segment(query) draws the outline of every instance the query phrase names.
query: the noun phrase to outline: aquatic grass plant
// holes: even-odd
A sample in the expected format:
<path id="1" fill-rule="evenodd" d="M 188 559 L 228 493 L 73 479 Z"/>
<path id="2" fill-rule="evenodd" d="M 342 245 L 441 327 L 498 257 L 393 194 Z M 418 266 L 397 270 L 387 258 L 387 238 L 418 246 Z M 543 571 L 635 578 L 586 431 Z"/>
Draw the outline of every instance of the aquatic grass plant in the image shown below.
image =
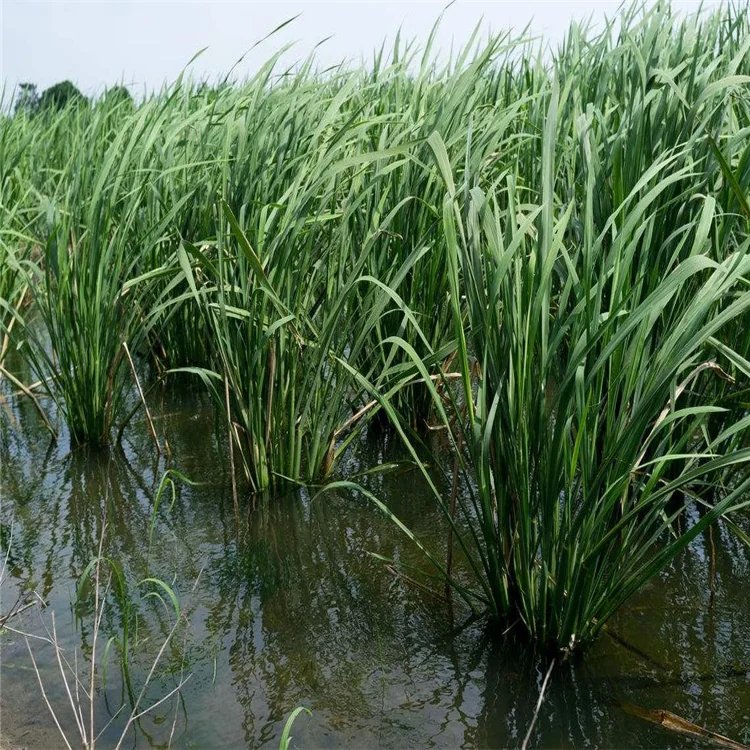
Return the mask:
<path id="1" fill-rule="evenodd" d="M 197 297 L 203 295 L 218 360 L 218 369 L 181 368 L 199 375 L 212 393 L 218 410 L 225 416 L 234 460 L 255 492 L 290 481 L 310 481 L 327 477 L 355 433 L 376 411 L 371 406 L 362 408 L 360 390 L 338 360 L 341 356 L 357 361 L 371 340 L 370 332 L 384 316 L 386 305 L 398 296 L 399 284 L 427 252 L 425 248 L 417 250 L 392 275 L 389 286 L 354 269 L 341 282 L 331 282 L 314 250 L 316 237 L 303 210 L 298 213 L 300 235 L 282 232 L 279 244 L 268 242 L 263 263 L 227 204 L 228 236 L 219 242 L 217 259 L 199 262 L 209 282 L 200 291 L 194 281 L 192 269 L 187 270 Z M 295 256 L 293 263 L 285 254 L 291 249 Z M 351 319 L 353 309 L 359 317 Z"/>
<path id="2" fill-rule="evenodd" d="M 43 226 L 29 229 L 40 248 L 40 260 L 23 263 L 24 281 L 33 296 L 33 307 L 26 313 L 15 309 L 15 318 L 25 331 L 22 348 L 65 421 L 73 442 L 106 446 L 121 403 L 125 379 L 124 344 L 137 348 L 145 333 L 145 310 L 140 301 L 146 284 L 133 284 L 139 253 L 160 237 L 179 206 L 179 202 L 159 225 L 143 224 L 139 195 L 148 189 L 148 174 L 136 170 L 129 160 L 137 144 L 148 134 L 150 119 L 148 110 L 140 110 L 112 141 L 97 136 L 106 116 L 96 116 L 77 143 L 54 194 L 41 197 Z M 35 317 L 44 325 L 37 327 Z"/>
<path id="3" fill-rule="evenodd" d="M 541 202 L 521 212 L 513 176 L 493 195 L 472 187 L 466 204 L 447 167 L 444 145 L 437 135 L 431 140 L 437 163 L 443 166 L 447 191 L 443 217 L 449 252 L 448 270 L 457 345 L 455 368 L 461 375 L 461 390 L 430 388 L 444 428 L 449 431 L 465 480 L 455 510 L 438 493 L 437 497 L 474 572 L 473 588 L 455 579 L 440 561 L 432 561 L 473 608 L 485 609 L 504 628 L 515 627 L 552 652 L 571 653 L 590 642 L 619 606 L 713 522 L 748 505 L 750 450 L 736 439 L 749 434 L 750 418 L 744 413 L 711 431 L 711 416 L 727 413 L 699 383 L 716 378 L 735 383 L 724 367 L 746 378 L 750 372 L 743 357 L 716 339 L 732 331 L 750 307 L 750 240 L 745 239 L 718 261 L 711 230 L 718 217 L 714 200 L 706 197 L 700 216 L 674 238 L 674 251 L 686 253 L 653 287 L 640 281 L 648 275 L 653 228 L 659 217 L 659 195 L 676 177 L 669 169 L 674 156 L 654 165 L 599 235 L 588 234 L 582 243 L 570 243 L 567 231 L 574 204 L 551 212 L 556 98 L 553 94 L 545 139 Z M 695 504 L 701 509 L 700 520 L 685 526 L 682 512 Z M 726 470 L 745 467 L 730 485 L 722 481 Z M 395 420 L 398 414 L 383 394 L 377 396 Z M 408 343 L 393 339 L 407 351 Z"/>
<path id="4" fill-rule="evenodd" d="M 27 290 L 21 270 L 21 265 L 30 246 L 28 238 L 24 236 L 25 226 L 23 208 L 27 202 L 29 190 L 20 167 L 31 138 L 24 128 L 9 124 L 6 117 L 6 122 L 0 123 L 0 366 L 9 347 L 14 318 L 13 311 L 22 306 Z"/>
<path id="5" fill-rule="evenodd" d="M 284 725 L 282 733 L 279 742 L 279 750 L 289 750 L 291 743 L 292 737 L 291 733 L 294 723 L 301 713 L 307 713 L 308 717 L 312 715 L 312 711 L 304 706 L 298 706 L 291 712 Z"/>
<path id="6" fill-rule="evenodd" d="M 473 608 L 486 611 L 505 628 L 514 627 L 553 652 L 569 653 L 589 644 L 616 609 L 714 521 L 747 506 L 748 474 L 747 360 L 748 264 L 746 144 L 747 110 L 738 94 L 749 84 L 746 16 L 730 14 L 671 26 L 660 10 L 626 22 L 614 48 L 610 28 L 592 45 L 573 31 L 555 63 L 555 75 L 525 111 L 538 128 L 521 137 L 521 158 L 494 181 L 469 168 L 456 178 L 449 150 L 438 132 L 428 139 L 447 192 L 442 225 L 448 245 L 447 263 L 460 389 L 433 386 L 423 362 L 401 335 L 383 339 L 382 348 L 401 347 L 430 388 L 442 429 L 449 433 L 464 481 L 455 508 L 434 489 L 472 573 L 473 586 L 452 576 L 447 565 L 433 557 L 433 563 Z M 417 453 L 393 394 L 366 385 L 393 419 L 415 458 Z M 685 527 L 685 510 L 697 506 L 700 520 Z M 716 60 L 712 51 L 725 42 L 726 57 Z M 720 140 L 732 156 L 728 160 L 716 145 Z"/>
<path id="7" fill-rule="evenodd" d="M 181 650 L 174 643 L 176 635 L 185 621 L 177 596 L 170 585 L 155 577 L 147 577 L 137 582 L 138 594 L 129 590 L 125 574 L 118 562 L 102 554 L 107 527 L 103 522 L 100 535 L 98 554 L 83 571 L 76 596 L 76 616 L 82 620 L 91 617 L 90 643 L 86 644 L 86 652 L 70 654 L 59 642 L 53 611 L 50 617 L 50 625 L 43 623 L 45 635 L 14 631 L 24 636 L 32 667 L 43 699 L 65 747 L 70 748 L 77 744 L 89 750 L 94 749 L 114 723 L 117 733 L 106 740 L 110 746 L 120 748 L 144 717 L 174 696 L 178 704 L 181 690 L 192 676 L 180 668 L 178 684 L 149 703 L 147 696 L 150 687 L 164 673 L 169 673 L 165 662 Z M 166 612 L 165 635 L 159 640 L 139 689 L 135 687 L 131 673 L 132 655 L 145 648 L 149 638 L 137 628 L 131 630 L 132 602 L 138 595 L 144 601 L 152 600 Z M 111 713 L 109 721 L 101 727 L 97 718 L 99 695 L 106 690 L 112 655 L 119 651 L 120 670 L 123 682 L 123 703 Z M 49 697 L 50 684 L 45 682 L 37 662 L 38 641 L 52 648 L 65 711 Z M 114 601 L 121 612 L 119 633 L 105 638 L 112 625 L 107 619 Z M 170 741 L 175 731 L 178 716 L 175 710 L 170 735 Z"/>
<path id="8" fill-rule="evenodd" d="M 432 161 L 427 139 L 432 132 L 441 132 L 452 168 L 458 173 L 491 174 L 497 167 L 500 150 L 511 144 L 510 129 L 521 130 L 530 91 L 520 96 L 500 89 L 497 69 L 513 70 L 512 56 L 522 44 L 504 34 L 480 43 L 477 28 L 469 41 L 443 64 L 433 58 L 435 26 L 423 50 L 397 37 L 389 60 L 381 48 L 359 94 L 366 111 L 389 116 L 372 127 L 372 139 L 380 150 L 391 144 L 410 144 L 406 157 L 388 165 L 390 179 L 372 184 L 375 176 L 365 171 L 358 179 L 359 186 L 370 185 L 360 211 L 351 214 L 346 231 L 356 256 L 368 253 L 365 262 L 369 275 L 385 280 L 393 267 L 405 263 L 415 247 L 430 247 L 429 256 L 405 280 L 398 291 L 400 299 L 420 322 L 420 336 L 409 325 L 401 303 L 393 301 L 373 332 L 368 356 L 381 358 L 375 365 L 384 373 L 404 355 L 398 347 L 382 348 L 378 344 L 391 335 L 404 336 L 425 361 L 449 342 L 451 329 L 447 279 L 445 239 L 441 229 L 442 180 Z M 393 394 L 401 412 L 409 414 L 412 426 L 423 431 L 429 419 L 431 399 L 423 384 L 415 383 Z M 356 237 L 372 235 L 374 241 L 357 248 Z M 433 375 L 439 371 L 439 362 L 430 365 Z M 388 226 L 377 226 L 385 217 Z M 381 378 L 378 385 L 387 387 Z"/>
<path id="9" fill-rule="evenodd" d="M 0 238 L 0 367 L 8 350 L 15 317 L 14 310 L 22 307 L 28 291 L 21 269 L 22 260 L 14 250 L 12 240 L 9 244 L 8 238 Z"/>

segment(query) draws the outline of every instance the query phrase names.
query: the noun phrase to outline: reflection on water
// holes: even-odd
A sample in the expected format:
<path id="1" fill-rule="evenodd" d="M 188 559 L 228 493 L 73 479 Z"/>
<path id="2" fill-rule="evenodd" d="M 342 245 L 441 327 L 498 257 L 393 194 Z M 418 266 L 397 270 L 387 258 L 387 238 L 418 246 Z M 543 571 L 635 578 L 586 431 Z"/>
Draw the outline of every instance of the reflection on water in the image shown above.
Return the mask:
<path id="1" fill-rule="evenodd" d="M 359 498 L 329 494 L 313 499 L 305 490 L 233 505 L 228 485 L 221 434 L 215 427 L 209 404 L 197 393 L 161 393 L 153 403 L 159 429 L 173 446 L 174 466 L 201 485 L 179 488 L 174 504 L 166 496 L 155 515 L 153 543 L 149 545 L 155 491 L 168 462 L 155 456 L 144 425 L 133 421 L 121 450 L 70 453 L 65 438 L 53 444 L 27 402 L 6 404 L 0 416 L 0 525 L 3 556 L 10 546 L 3 602 L 12 602 L 22 590 L 37 591 L 49 606 L 44 612 L 32 608 L 16 619 L 14 627 L 40 634 L 54 610 L 59 640 L 67 652 L 91 653 L 91 592 L 75 607 L 77 583 L 96 551 L 106 522 L 103 553 L 123 568 L 127 592 L 119 597 L 112 590 L 103 625 L 103 641 L 113 637 L 107 681 L 97 696 L 97 725 L 103 728 L 127 694 L 118 663 L 123 629 L 129 630 L 130 680 L 137 691 L 175 617 L 138 582 L 153 574 L 174 586 L 188 624 L 176 636 L 147 695 L 151 701 L 172 689 L 183 674 L 192 673 L 178 700 L 167 701 L 138 723 L 132 738 L 137 747 L 164 746 L 174 730 L 173 744 L 180 747 L 276 747 L 285 718 L 298 704 L 310 707 L 314 715 L 300 717 L 293 731 L 296 746 L 481 747 L 519 746 L 530 722 L 543 675 L 535 656 L 516 644 L 499 643 L 454 603 L 397 577 L 369 551 L 424 569 L 424 562 L 393 526 Z M 624 609 L 583 661 L 556 670 L 532 740 L 535 746 L 685 747 L 685 741 L 624 712 L 620 703 L 666 709 L 742 741 L 750 742 L 750 610 L 746 594 L 750 573 L 747 551 L 723 528 L 696 543 L 671 570 L 652 583 Z M 3 741 L 33 747 L 59 743 L 34 678 L 24 639 L 6 631 L 1 635 Z M 403 470 L 370 478 L 373 487 L 434 550 L 445 546 L 445 529 L 415 471 Z M 73 730 L 51 649 L 40 642 L 34 648 L 49 695 Z M 361 441 L 346 470 L 352 472 L 398 455 L 395 446 Z M 118 737 L 124 725 L 124 711 L 104 734 L 104 745 Z"/>

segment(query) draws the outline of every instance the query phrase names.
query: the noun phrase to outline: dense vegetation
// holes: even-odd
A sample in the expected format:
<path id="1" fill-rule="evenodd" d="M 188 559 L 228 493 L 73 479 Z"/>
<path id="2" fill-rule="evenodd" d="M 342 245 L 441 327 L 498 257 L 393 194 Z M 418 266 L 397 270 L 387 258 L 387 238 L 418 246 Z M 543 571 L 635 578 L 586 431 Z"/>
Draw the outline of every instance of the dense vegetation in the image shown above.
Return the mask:
<path id="1" fill-rule="evenodd" d="M 123 415 L 123 394 L 133 385 L 128 352 L 151 367 L 152 379 L 187 372 L 211 392 L 226 429 L 232 468 L 254 492 L 335 478 L 340 459 L 359 429 L 396 431 L 424 473 L 452 527 L 456 550 L 473 576 L 456 578 L 450 564 L 431 559 L 469 605 L 556 651 L 569 652 L 589 642 L 621 603 L 719 516 L 741 535 L 731 519 L 748 502 L 750 335 L 750 97 L 750 25 L 745 7 L 684 20 L 661 8 L 623 16 L 622 25 L 595 35 L 573 26 L 560 49 L 547 60 L 535 44 L 505 36 L 471 44 L 451 61 L 442 64 L 430 49 L 401 43 L 376 55 L 370 68 L 316 72 L 313 59 L 279 75 L 276 55 L 245 83 L 210 86 L 181 81 L 135 105 L 122 91 L 84 107 L 76 96 L 62 107 L 23 107 L 0 120 L 0 326 L 28 360 L 76 443 L 109 444 Z M 700 521 L 686 522 L 685 507 L 697 507 Z M 429 467 L 424 450 L 439 452 Z"/>

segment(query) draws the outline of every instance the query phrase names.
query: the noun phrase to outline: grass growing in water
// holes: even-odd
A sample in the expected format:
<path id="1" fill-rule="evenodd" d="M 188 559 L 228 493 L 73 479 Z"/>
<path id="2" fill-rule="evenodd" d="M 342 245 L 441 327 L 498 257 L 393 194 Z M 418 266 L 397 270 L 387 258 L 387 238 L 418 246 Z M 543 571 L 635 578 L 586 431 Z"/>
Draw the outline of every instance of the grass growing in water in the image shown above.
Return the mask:
<path id="1" fill-rule="evenodd" d="M 107 443 L 124 394 L 123 341 L 138 355 L 201 374 L 227 427 L 237 468 L 256 492 L 288 480 L 309 481 L 329 476 L 352 433 L 382 406 L 409 442 L 405 426 L 421 427 L 436 413 L 464 474 L 463 523 L 454 530 L 475 575 L 474 589 L 460 588 L 466 599 L 556 650 L 571 650 L 590 641 L 619 604 L 719 515 L 740 509 L 747 480 L 747 378 L 750 373 L 748 245 L 750 38 L 746 13 L 727 8 L 700 19 L 679 20 L 667 9 L 627 13 L 620 28 L 593 35 L 575 27 L 549 62 L 525 41 L 502 37 L 469 46 L 444 66 L 398 42 L 390 59 L 381 51 L 370 70 L 340 68 L 320 74 L 310 60 L 276 80 L 276 55 L 252 79 L 239 85 L 197 86 L 181 81 L 132 108 L 119 102 L 1 118 L 3 217 L 2 309 L 22 328 L 21 344 L 77 442 Z M 702 519 L 687 529 L 677 527 L 684 507 L 699 506 Z M 34 300 L 28 312 L 19 306 L 18 269 Z M 440 373 L 451 362 L 458 391 Z M 32 313 L 42 321 L 42 336 L 30 322 Z"/>

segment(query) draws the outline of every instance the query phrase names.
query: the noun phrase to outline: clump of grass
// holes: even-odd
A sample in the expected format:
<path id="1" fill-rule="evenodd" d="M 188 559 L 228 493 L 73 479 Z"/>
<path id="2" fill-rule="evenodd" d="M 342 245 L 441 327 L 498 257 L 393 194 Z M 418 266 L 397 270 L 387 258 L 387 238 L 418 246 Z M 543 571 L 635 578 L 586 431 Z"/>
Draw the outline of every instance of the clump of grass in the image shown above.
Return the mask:
<path id="1" fill-rule="evenodd" d="M 137 272 L 139 252 L 160 237 L 170 217 L 160 225 L 143 226 L 140 197 L 148 188 L 148 176 L 135 171 L 130 161 L 137 144 L 149 132 L 149 110 L 141 110 L 110 142 L 105 114 L 97 115 L 83 133 L 53 195 L 44 197 L 45 209 L 41 227 L 31 228 L 41 245 L 40 262 L 24 264 L 24 280 L 33 295 L 33 307 L 26 316 L 16 308 L 15 318 L 25 330 L 23 349 L 67 425 L 73 442 L 106 445 L 120 407 L 125 380 L 124 342 L 136 349 L 144 335 L 143 286 L 129 284 Z M 35 324 L 34 317 L 42 321 L 42 327 Z"/>
<path id="2" fill-rule="evenodd" d="M 24 150 L 29 146 L 30 138 L 21 127 L 6 125 L 0 129 L 0 367 L 10 344 L 10 336 L 14 323 L 14 310 L 21 307 L 26 297 L 27 289 L 21 268 L 30 244 L 27 236 L 23 209 L 27 202 L 29 189 L 18 166 L 23 162 Z"/>
<path id="3" fill-rule="evenodd" d="M 555 653 L 570 653 L 591 642 L 615 609 L 714 521 L 747 506 L 749 418 L 740 403 L 749 372 L 747 338 L 749 247 L 739 175 L 746 175 L 744 148 L 737 140 L 747 122 L 747 112 L 728 94 L 746 83 L 746 50 L 735 35 L 747 25 L 743 16 L 712 16 L 705 25 L 693 20 L 676 27 L 662 10 L 627 20 L 614 50 L 610 29 L 592 46 L 573 32 L 554 66 L 560 83 L 545 83 L 524 111 L 536 128 L 520 138 L 517 160 L 493 181 L 483 171 L 466 169 L 457 181 L 448 148 L 436 132 L 429 141 L 447 193 L 442 214 L 460 390 L 433 386 L 426 366 L 403 336 L 391 336 L 382 345 L 401 347 L 430 389 L 443 431 L 448 432 L 464 485 L 454 507 L 434 489 L 472 574 L 474 586 L 456 578 L 441 560 L 431 560 L 468 603 Z M 418 458 L 393 394 L 367 384 Z M 727 57 L 711 64 L 708 39 L 727 42 Z M 688 507 L 698 507 L 701 519 L 685 528 L 682 516 Z M 717 130 L 733 159 L 732 165 L 715 147 Z M 669 125 L 656 134 L 652 118 L 657 109 Z M 635 50 L 646 46 L 650 58 L 637 64 Z"/>
<path id="4" fill-rule="evenodd" d="M 10 345 L 10 340 L 15 318 L 14 311 L 22 306 L 27 293 L 27 289 L 20 266 L 21 261 L 11 247 L 4 240 L 0 238 L 0 367 Z"/>
<path id="5" fill-rule="evenodd" d="M 620 605 L 716 519 L 747 506 L 749 449 L 737 444 L 738 435 L 748 435 L 750 418 L 742 414 L 712 431 L 710 417 L 727 411 L 713 402 L 711 390 L 695 386 L 717 377 L 733 382 L 723 368 L 736 364 L 749 375 L 746 361 L 715 338 L 730 331 L 749 309 L 750 240 L 745 239 L 721 260 L 715 260 L 710 229 L 717 220 L 714 201 L 707 198 L 699 218 L 677 235 L 675 250 L 688 243 L 690 251 L 653 286 L 623 283 L 623 271 L 640 280 L 649 270 L 651 229 L 658 220 L 658 196 L 673 178 L 663 173 L 670 161 L 655 165 L 641 189 L 627 197 L 611 224 L 621 228 L 610 245 L 609 229 L 577 246 L 565 241 L 573 204 L 557 215 L 544 209 L 552 199 L 553 124 L 546 136 L 542 202 L 521 215 L 513 178 L 492 197 L 473 187 L 466 205 L 447 171 L 443 220 L 449 251 L 449 273 L 457 347 L 456 368 L 461 376 L 461 393 L 429 386 L 467 481 L 457 504 L 463 523 L 457 523 L 446 501 L 438 497 L 474 573 L 477 587 L 469 590 L 436 560 L 436 565 L 473 607 L 485 608 L 494 620 L 522 628 L 532 640 L 556 652 L 570 653 L 589 643 Z M 701 519 L 686 528 L 677 522 L 691 504 L 701 507 Z M 727 469 L 745 467 L 731 486 L 721 482 Z M 438 163 L 446 164 L 441 140 L 431 139 Z M 386 397 L 379 396 L 394 420 L 398 417 Z M 549 121 L 554 124 L 556 100 L 551 99 Z M 642 259 L 640 273 L 632 268 L 633 257 Z"/>
<path id="6" fill-rule="evenodd" d="M 288 481 L 310 481 L 328 476 L 358 428 L 375 413 L 373 404 L 360 406 L 359 390 L 339 358 L 359 360 L 388 303 L 395 297 L 400 283 L 424 252 L 416 251 L 392 277 L 389 287 L 354 270 L 343 280 L 332 283 L 319 269 L 324 269 L 314 251 L 316 234 L 308 229 L 304 210 L 299 213 L 299 235 L 287 230 L 266 246 L 266 260 L 262 262 L 228 205 L 224 204 L 230 231 L 218 244 L 217 257 L 212 261 L 203 256 L 198 261 L 207 278 L 207 284 L 199 290 L 187 257 L 182 260 L 197 298 L 203 302 L 218 355 L 218 369 L 184 368 L 201 376 L 226 420 L 232 450 L 252 490 L 258 492 Z M 352 308 L 362 317 L 351 320 Z"/>

